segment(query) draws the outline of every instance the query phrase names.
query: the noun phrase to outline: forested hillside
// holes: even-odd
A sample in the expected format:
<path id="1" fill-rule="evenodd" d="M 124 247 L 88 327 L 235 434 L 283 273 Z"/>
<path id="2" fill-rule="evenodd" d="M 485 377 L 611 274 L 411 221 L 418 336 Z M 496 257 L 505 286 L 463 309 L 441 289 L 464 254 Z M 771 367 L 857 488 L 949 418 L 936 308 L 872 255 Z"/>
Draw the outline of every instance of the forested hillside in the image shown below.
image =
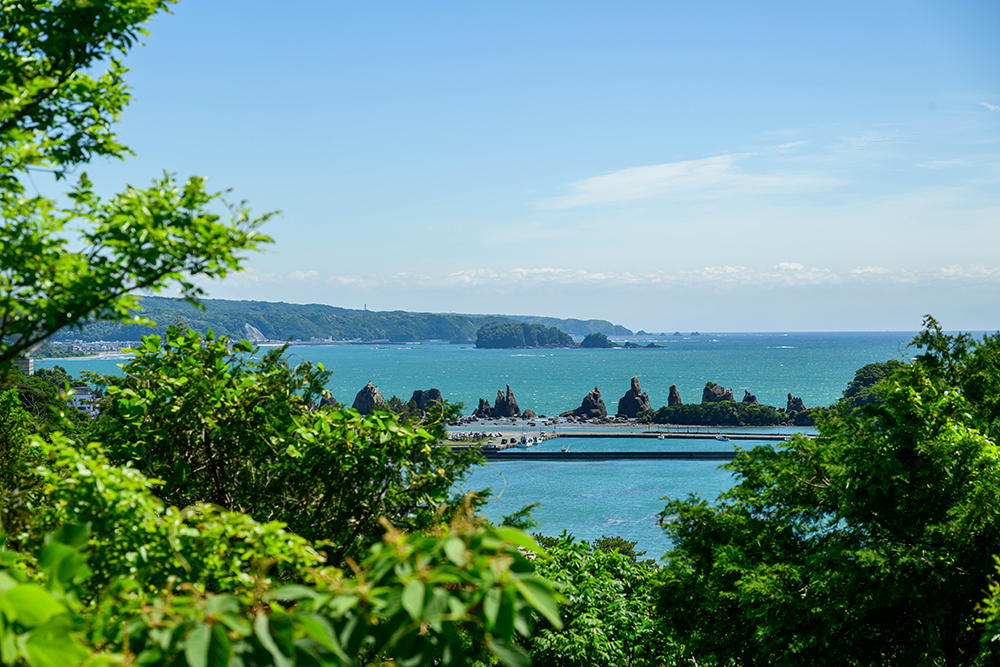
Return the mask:
<path id="1" fill-rule="evenodd" d="M 90 323 L 82 331 L 65 329 L 54 336 L 53 340 L 137 340 L 152 333 L 164 334 L 166 327 L 179 321 L 202 333 L 210 329 L 217 334 L 239 339 L 246 338 L 245 324 L 250 324 L 270 340 L 308 340 L 312 338 L 367 341 L 387 339 L 394 342 L 407 342 L 424 340 L 474 341 L 480 328 L 492 322 L 529 319 L 519 317 L 467 315 L 355 310 L 317 304 L 294 304 L 275 302 L 204 299 L 205 310 L 194 307 L 184 301 L 159 297 L 142 297 L 141 314 L 158 323 L 156 328 L 112 322 Z M 529 318 L 542 320 L 568 334 L 576 333 L 585 322 L 550 318 Z M 605 321 L 591 320 L 601 328 L 628 330 Z"/>
<path id="2" fill-rule="evenodd" d="M 204 300 L 205 309 L 201 310 L 182 301 L 157 297 L 144 297 L 141 301 L 141 313 L 159 324 L 154 328 L 110 322 L 88 324 L 83 331 L 62 330 L 55 339 L 113 340 L 139 340 L 141 336 L 153 333 L 163 334 L 166 327 L 179 321 L 201 333 L 211 329 L 217 334 L 241 339 L 246 337 L 245 324 L 250 324 L 271 340 L 308 340 L 312 338 L 343 340 L 359 339 L 364 341 L 385 339 L 401 342 L 436 339 L 451 340 L 474 340 L 477 332 L 484 322 L 482 318 L 474 319 L 466 316 L 423 313 L 361 311 L 316 304 L 307 305 L 256 301 Z"/>

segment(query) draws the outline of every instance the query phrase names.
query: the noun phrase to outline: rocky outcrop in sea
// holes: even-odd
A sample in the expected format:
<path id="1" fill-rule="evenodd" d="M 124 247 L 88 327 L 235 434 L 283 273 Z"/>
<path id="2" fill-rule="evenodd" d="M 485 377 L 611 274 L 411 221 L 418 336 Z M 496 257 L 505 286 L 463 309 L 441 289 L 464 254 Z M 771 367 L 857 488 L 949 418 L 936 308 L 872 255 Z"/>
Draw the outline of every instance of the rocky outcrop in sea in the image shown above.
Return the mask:
<path id="1" fill-rule="evenodd" d="M 790 393 L 788 393 L 787 398 L 786 412 L 797 412 L 807 410 L 801 398 L 795 397 Z"/>
<path id="2" fill-rule="evenodd" d="M 517 403 L 513 393 L 509 386 L 510 385 L 506 385 L 506 396 L 502 391 L 498 390 L 494 408 L 494 417 L 502 417 L 515 418 L 521 416 L 521 411 Z"/>
<path id="3" fill-rule="evenodd" d="M 369 414 L 378 406 L 383 405 L 385 401 L 379 389 L 370 381 L 357 393 L 352 407 L 363 415 Z"/>
<path id="4" fill-rule="evenodd" d="M 676 384 L 672 384 L 669 389 L 668 400 L 668 407 L 670 407 L 682 404 L 681 398 L 677 389 Z"/>
<path id="5" fill-rule="evenodd" d="M 443 403 L 443 398 L 441 392 L 435 387 L 425 391 L 419 390 L 415 390 L 410 400 L 420 411 L 427 411 L 432 405 L 439 405 Z"/>
<path id="6" fill-rule="evenodd" d="M 517 403 L 513 392 L 507 384 L 505 394 L 502 390 L 498 390 L 495 405 L 491 405 L 486 399 L 480 399 L 478 408 L 473 412 L 472 417 L 476 419 L 507 418 L 516 418 L 522 416 L 521 411 Z"/>
<path id="7" fill-rule="evenodd" d="M 486 399 L 480 398 L 478 408 L 472 413 L 472 418 L 477 419 L 489 419 L 493 418 L 493 409 L 490 403 Z"/>
<path id="8" fill-rule="evenodd" d="M 631 387 L 619 401 L 618 405 L 617 416 L 622 416 L 633 419 L 637 416 L 639 412 L 651 410 L 650 402 L 647 394 L 641 392 L 639 380 L 637 376 L 631 377 Z"/>
<path id="9" fill-rule="evenodd" d="M 749 391 L 745 390 L 745 394 L 741 402 L 745 404 L 750 404 L 759 405 L 756 396 L 750 393 Z"/>
<path id="10" fill-rule="evenodd" d="M 601 397 L 599 388 L 595 387 L 595 389 L 588 393 L 584 398 L 579 408 L 562 413 L 561 417 L 572 417 L 589 419 L 596 418 L 602 419 L 607 417 L 607 412 L 606 407 Z"/>
<path id="11" fill-rule="evenodd" d="M 734 401 L 733 393 L 731 388 L 727 389 L 719 385 L 710 382 L 703 391 L 702 403 L 706 403 L 728 401 Z"/>

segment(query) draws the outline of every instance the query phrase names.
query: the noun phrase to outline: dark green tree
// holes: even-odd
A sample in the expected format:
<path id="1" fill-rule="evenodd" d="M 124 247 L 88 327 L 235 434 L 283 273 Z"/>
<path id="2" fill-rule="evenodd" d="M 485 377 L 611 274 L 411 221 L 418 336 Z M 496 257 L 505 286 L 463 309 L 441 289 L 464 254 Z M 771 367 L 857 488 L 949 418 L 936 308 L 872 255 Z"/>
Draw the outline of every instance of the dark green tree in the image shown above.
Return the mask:
<path id="1" fill-rule="evenodd" d="M 840 403 L 845 406 L 853 408 L 875 402 L 878 398 L 874 386 L 893 370 L 901 366 L 902 362 L 895 360 L 889 360 L 885 362 L 879 362 L 868 364 L 857 370 L 854 377 L 844 391 Z"/>
<path id="2" fill-rule="evenodd" d="M 535 636 L 525 642 L 533 664 L 537 667 L 589 667 L 593 665 L 622 665 L 638 667 L 658 667 L 681 664 L 681 652 L 657 621 L 655 584 L 658 568 L 652 561 L 637 562 L 617 546 L 605 549 L 596 548 L 565 535 L 542 541 L 550 558 L 536 560 L 536 571 L 555 583 L 567 600 L 561 608 L 563 628 L 554 628 L 541 619 Z"/>
<path id="3" fill-rule="evenodd" d="M 757 447 L 741 454 L 729 466 L 739 482 L 714 505 L 698 499 L 671 501 L 662 517 L 674 543 L 663 578 L 660 609 L 667 630 L 699 661 L 753 665 L 995 664 L 1000 655 L 996 644 L 987 642 L 976 612 L 994 577 L 994 555 L 1000 552 L 1000 468 L 997 464 L 995 390 L 1000 382 L 1000 337 L 990 335 L 979 342 L 945 335 L 930 318 L 926 329 L 913 343 L 924 350 L 912 364 L 900 365 L 875 386 L 880 402 L 818 419 L 819 438 L 798 438 L 785 445 Z"/>
<path id="4" fill-rule="evenodd" d="M 0 220 L 0 369 L 65 327 L 78 327 L 95 320 L 146 322 L 133 314 L 136 291 L 176 286 L 184 298 L 194 302 L 202 292 L 194 280 L 197 276 L 222 277 L 241 266 L 244 252 L 270 241 L 255 230 L 267 217 L 253 218 L 244 205 L 230 206 L 227 221 L 214 212 L 223 195 L 207 191 L 201 177 L 179 182 L 167 174 L 145 189 L 130 187 L 106 200 L 101 198 L 84 172 L 64 198 L 53 199 L 25 194 L 24 184 L 31 172 L 51 172 L 60 180 L 96 157 L 124 159 L 129 149 L 119 142 L 112 129 L 130 98 L 120 59 L 144 33 L 143 24 L 169 4 L 168 0 L 4 1 L 0 17 Z"/>
<path id="5" fill-rule="evenodd" d="M 437 443 L 444 435 L 445 408 L 423 423 L 406 424 L 390 413 L 376 412 L 363 418 L 354 410 L 317 408 L 330 372 L 308 362 L 292 367 L 279 348 L 262 355 L 245 341 L 237 343 L 172 327 L 165 338 L 148 337 L 120 376 L 105 376 L 107 399 L 90 437 L 103 442 L 113 463 L 133 465 L 146 474 L 164 480 L 160 493 L 166 503 L 183 507 L 205 501 L 264 520 L 280 520 L 306 539 L 328 541 L 331 560 L 339 565 L 346 555 L 356 559 L 384 534 L 381 519 L 408 531 L 422 530 L 440 520 L 440 506 L 453 498 L 453 487 L 480 458 L 474 450 L 455 451 Z"/>

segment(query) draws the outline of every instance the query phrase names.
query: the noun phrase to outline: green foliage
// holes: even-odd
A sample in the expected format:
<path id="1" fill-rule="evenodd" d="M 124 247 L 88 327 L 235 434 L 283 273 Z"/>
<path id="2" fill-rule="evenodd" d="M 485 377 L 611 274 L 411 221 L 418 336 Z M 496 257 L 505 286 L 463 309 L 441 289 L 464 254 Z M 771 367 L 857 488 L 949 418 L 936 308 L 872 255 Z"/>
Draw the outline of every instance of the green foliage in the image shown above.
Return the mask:
<path id="1" fill-rule="evenodd" d="M 147 337 L 121 375 L 106 377 L 108 401 L 89 436 L 104 443 L 113 462 L 134 465 L 145 474 L 165 481 L 158 494 L 169 504 L 183 506 L 205 501 L 261 519 L 277 518 L 308 540 L 329 540 L 331 562 L 340 563 L 345 556 L 359 557 L 383 532 L 378 520 L 384 517 L 403 530 L 418 531 L 439 521 L 439 505 L 448 500 L 453 487 L 479 458 L 475 450 L 457 452 L 436 443 L 443 435 L 444 410 L 423 424 L 407 424 L 385 411 L 363 417 L 355 410 L 315 408 L 330 373 L 308 362 L 290 368 L 281 348 L 259 356 L 247 341 L 230 345 L 229 340 L 171 327 L 165 339 Z"/>
<path id="2" fill-rule="evenodd" d="M 66 369 L 57 365 L 49 369 L 38 369 L 33 373 L 33 377 L 50 382 L 57 390 L 63 391 L 73 385 L 73 379 L 71 374 L 66 371 Z"/>
<path id="3" fill-rule="evenodd" d="M 28 413 L 31 432 L 48 433 L 55 430 L 74 431 L 85 419 L 84 415 L 67 404 L 66 386 L 54 383 L 43 373 L 26 377 L 20 370 L 11 369 L 5 372 L 0 370 L 0 389 L 11 388 L 16 391 L 20 405 Z"/>
<path id="4" fill-rule="evenodd" d="M 602 333 L 591 333 L 586 336 L 580 344 L 581 347 L 588 348 L 609 348 L 616 347 L 614 343 L 608 339 L 606 335 Z"/>
<path id="5" fill-rule="evenodd" d="M 899 360 L 890 360 L 886 362 L 879 362 L 868 364 L 857 370 L 854 377 L 843 392 L 842 399 L 838 402 L 844 406 L 850 408 L 858 407 L 878 401 L 878 395 L 874 388 L 876 384 L 893 371 L 903 365 Z"/>
<path id="6" fill-rule="evenodd" d="M 83 445 L 55 431 L 26 442 L 21 394 L 0 393 L 0 427 L 15 445 L 1 452 L 15 473 L 0 496 L 4 546 L 0 551 L 0 663 L 47 667 L 110 663 L 151 665 L 354 665 L 374 663 L 468 665 L 476 655 L 508 665 L 525 665 L 528 658 L 513 640 L 530 636 L 536 614 L 558 630 L 557 597 L 547 582 L 536 576 L 526 555 L 539 550 L 532 540 L 516 530 L 485 528 L 471 518 L 470 501 L 443 526 L 439 503 L 476 454 L 457 455 L 435 445 L 440 426 L 413 427 L 381 412 L 362 418 L 357 412 L 316 408 L 325 376 L 322 367 L 290 369 L 279 354 L 247 359 L 252 348 L 172 329 L 161 354 L 159 339 L 149 338 L 132 363 L 135 373 L 109 388 L 108 416 L 93 433 L 109 440 L 114 456 L 169 475 L 166 485 L 108 459 L 98 444 Z M 3 2 L 0 19 L 0 203 L 0 372 L 16 357 L 61 330 L 91 321 L 142 323 L 134 292 L 174 284 L 189 303 L 200 295 L 197 277 L 222 277 L 241 266 L 243 252 L 267 242 L 244 206 L 230 207 L 228 222 L 214 213 L 222 196 L 208 192 L 198 177 L 181 184 L 167 175 L 145 190 L 129 188 L 105 201 L 83 173 L 66 198 L 25 197 L 22 182 L 30 169 L 52 170 L 58 179 L 95 156 L 123 157 L 127 152 L 110 129 L 129 99 L 119 58 L 135 43 L 144 22 L 168 4 L 166 0 L 118 0 Z M 196 501 L 180 510 L 162 503 L 153 490 L 183 502 L 210 499 L 266 517 L 276 515 L 332 540 L 333 562 L 348 564 L 351 574 L 327 566 L 314 545 L 282 524 Z M 367 549 L 380 519 L 386 538 Z M 52 381 L 36 377 L 40 391 L 56 392 Z M 426 528 L 423 534 L 404 535 L 397 526 Z"/>
<path id="7" fill-rule="evenodd" d="M 151 493 L 154 484 L 135 471 L 111 466 L 96 447 L 81 449 L 58 435 L 52 444 L 34 441 L 45 462 L 39 469 L 51 503 L 32 517 L 20 542 L 33 559 L 0 551 L 0 607 L 4 665 L 19 660 L 42 667 L 80 664 L 90 655 L 114 662 L 166 665 L 185 659 L 189 665 L 229 664 L 238 655 L 248 664 L 359 665 L 377 657 L 405 664 L 469 665 L 472 659 L 462 648 L 468 640 L 507 665 L 525 665 L 524 652 L 513 643 L 515 636 L 529 637 L 535 613 L 558 629 L 557 599 L 549 585 L 534 574 L 525 554 L 539 549 L 528 536 L 513 530 L 481 528 L 465 510 L 449 524 L 421 535 L 404 535 L 386 522 L 387 534 L 347 576 L 336 568 L 316 568 L 319 558 L 304 540 L 284 531 L 279 523 L 259 524 L 245 516 L 198 507 L 183 511 L 163 507 Z M 293 572 L 302 583 L 282 586 L 264 571 L 277 565 Z"/>
<path id="8" fill-rule="evenodd" d="M 476 348 L 526 348 L 549 347 L 567 347 L 572 345 L 572 338 L 558 329 L 541 325 L 506 321 L 488 323 L 482 326 L 477 333 Z"/>
<path id="9" fill-rule="evenodd" d="M 0 393 L 0 496 L 6 495 L 13 489 L 17 471 L 20 465 L 29 433 L 29 414 L 21 407 L 17 392 L 13 389 Z"/>
<path id="10" fill-rule="evenodd" d="M 538 632 L 526 642 L 533 665 L 568 667 L 599 665 L 659 666 L 679 663 L 680 651 L 657 624 L 655 583 L 658 567 L 651 561 L 640 562 L 615 548 L 608 549 L 592 548 L 585 542 L 577 542 L 565 534 L 560 538 L 549 538 L 544 545 L 551 560 L 536 561 L 537 572 L 554 582 L 567 601 L 561 608 L 563 623 L 562 630 L 540 621 Z M 610 546 L 609 538 L 604 538 L 603 545 Z"/>
<path id="11" fill-rule="evenodd" d="M 730 466 L 739 481 L 714 506 L 698 499 L 671 501 L 662 516 L 674 543 L 663 578 L 660 609 L 667 629 L 700 662 L 791 665 L 939 664 L 944 665 L 995 664 L 998 645 L 985 643 L 977 609 L 995 576 L 994 554 L 1000 553 L 1000 471 L 997 446 L 990 430 L 996 422 L 993 395 L 977 396 L 970 388 L 1000 383 L 999 337 L 985 337 L 981 343 L 941 334 L 933 324 L 914 341 L 927 351 L 912 364 L 899 367 L 875 387 L 881 402 L 817 419 L 820 438 L 799 438 L 779 447 L 763 446 L 739 454 Z"/>
<path id="12" fill-rule="evenodd" d="M 402 342 L 437 339 L 444 340 L 472 340 L 484 321 L 492 321 L 497 318 L 475 318 L 462 315 L 354 310 L 318 304 L 293 304 L 272 302 L 201 299 L 202 309 L 179 299 L 146 296 L 138 300 L 139 308 L 134 314 L 161 323 L 153 328 L 121 322 L 105 322 L 89 324 L 80 331 L 63 330 L 53 338 L 59 340 L 139 340 L 141 336 L 151 334 L 164 335 L 168 324 L 179 321 L 203 334 L 212 329 L 217 335 L 238 339 L 246 336 L 245 324 L 249 323 L 269 339 L 282 341 L 315 338 L 339 340 L 388 340 Z"/>
<path id="13" fill-rule="evenodd" d="M 198 276 L 221 277 L 241 266 L 243 252 L 270 241 L 255 230 L 267 218 L 252 218 L 244 206 L 230 206 L 228 222 L 213 212 L 222 195 L 205 190 L 203 179 L 192 178 L 181 184 L 167 174 L 147 189 L 131 188 L 104 200 L 84 173 L 64 199 L 25 196 L 23 183 L 30 170 L 48 170 L 60 178 L 96 156 L 122 158 L 129 150 L 117 141 L 111 127 L 130 100 L 120 59 L 143 33 L 142 24 L 169 3 L 155 0 L 95 0 L 86 3 L 43 1 L 31 3 L 4 1 L 0 19 L 4 48 L 0 50 L 0 214 L 5 222 L 0 228 L 0 368 L 65 327 L 78 327 L 88 320 L 132 321 L 142 323 L 129 312 L 137 305 L 133 292 L 176 285 L 184 298 L 194 301 L 202 292 L 193 279 Z"/>
<path id="14" fill-rule="evenodd" d="M 647 411 L 638 415 L 638 421 L 645 423 L 674 424 L 686 425 L 751 426 L 767 426 L 783 424 L 793 417 L 770 406 L 729 401 L 711 403 L 685 404 L 673 406 L 665 406 L 653 411 Z"/>
<path id="15" fill-rule="evenodd" d="M 538 527 L 538 522 L 532 515 L 534 510 L 543 505 L 539 502 L 535 502 L 526 505 L 509 515 L 504 516 L 501 521 L 501 526 L 515 528 L 519 530 L 526 531 Z"/>
<path id="16" fill-rule="evenodd" d="M 616 551 L 629 559 L 633 563 L 635 563 L 648 552 L 643 551 L 636 551 L 635 548 L 638 543 L 637 541 L 630 541 L 618 536 L 602 536 L 602 537 L 594 541 L 592 545 L 595 550 L 607 552 Z M 650 560 L 646 562 L 651 563 L 655 561 Z"/>

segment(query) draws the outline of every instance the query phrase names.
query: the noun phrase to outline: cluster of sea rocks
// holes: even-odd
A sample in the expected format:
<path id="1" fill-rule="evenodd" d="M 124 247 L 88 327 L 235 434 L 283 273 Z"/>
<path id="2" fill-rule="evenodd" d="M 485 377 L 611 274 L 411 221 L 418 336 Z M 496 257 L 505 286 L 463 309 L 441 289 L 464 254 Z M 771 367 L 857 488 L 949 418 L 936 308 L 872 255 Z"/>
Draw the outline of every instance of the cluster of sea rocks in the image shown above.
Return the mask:
<path id="1" fill-rule="evenodd" d="M 374 410 L 377 406 L 384 405 L 386 402 L 379 389 L 373 382 L 369 381 L 357 394 L 352 407 L 363 415 L 367 415 Z M 427 390 L 415 390 L 409 402 L 415 405 L 418 410 L 426 412 L 432 405 L 444 403 L 441 392 L 435 388 Z"/>
<path id="2" fill-rule="evenodd" d="M 610 417 L 598 386 L 588 393 L 577 408 L 561 413 L 559 417 L 571 422 L 619 423 L 635 419 L 639 413 L 652 409 L 648 395 L 642 391 L 638 377 L 632 376 L 630 389 L 619 399 L 617 412 Z M 486 399 L 480 397 L 478 406 L 471 416 L 473 420 L 546 418 L 531 409 L 521 410 L 509 385 L 506 385 L 506 391 L 498 390 L 493 405 Z M 356 394 L 352 407 L 362 414 L 369 414 L 375 407 L 387 403 L 376 385 L 370 382 Z M 415 390 L 410 400 L 418 410 L 425 411 L 433 405 L 443 403 L 442 393 L 437 389 L 433 388 L 425 391 Z M 736 400 L 731 389 L 709 382 L 703 390 L 702 403 L 710 403 Z M 785 412 L 800 412 L 806 409 L 802 399 L 788 393 Z M 674 383 L 669 389 L 667 406 L 674 406 L 683 404 L 677 387 Z M 756 396 L 745 390 L 741 403 L 759 405 Z"/>

